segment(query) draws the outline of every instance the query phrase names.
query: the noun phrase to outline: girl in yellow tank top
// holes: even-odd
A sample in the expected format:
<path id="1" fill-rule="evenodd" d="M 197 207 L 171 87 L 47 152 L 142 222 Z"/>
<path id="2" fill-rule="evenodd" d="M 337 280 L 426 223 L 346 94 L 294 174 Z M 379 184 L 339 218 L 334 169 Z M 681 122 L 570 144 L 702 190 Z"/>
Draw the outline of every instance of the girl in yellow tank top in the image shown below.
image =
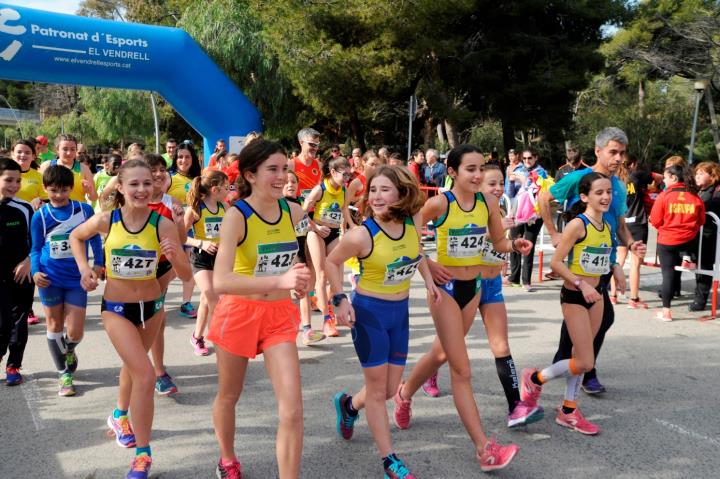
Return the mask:
<path id="1" fill-rule="evenodd" d="M 35 162 L 35 154 L 32 143 L 28 140 L 18 140 L 12 146 L 11 153 L 13 160 L 21 166 L 21 187 L 16 196 L 19 198 L 32 204 L 34 209 L 38 209 L 42 204 L 42 200 L 49 199 L 43 187 L 42 176 L 37 169 L 37 165 Z"/>
<path id="2" fill-rule="evenodd" d="M 196 321 L 195 330 L 190 339 L 196 355 L 209 355 L 209 350 L 205 345 L 204 334 L 208 320 L 212 316 L 218 297 L 214 290 L 212 277 L 216 251 L 220 236 L 220 225 L 228 207 L 223 200 L 228 196 L 228 179 L 225 173 L 215 170 L 207 170 L 203 175 L 195 178 L 187 195 L 188 207 L 185 212 L 184 222 L 187 230 L 193 229 L 193 235 L 187 238 L 186 245 L 193 246 L 190 261 L 193 268 L 194 278 L 201 292 L 201 296 Z"/>
<path id="3" fill-rule="evenodd" d="M 44 163 L 40 166 L 39 172 L 42 174 L 51 165 L 59 164 L 68 168 L 73 172 L 74 178 L 74 185 L 69 199 L 81 202 L 94 202 L 97 198 L 93 177 L 88 166 L 77 160 L 77 141 L 73 136 L 64 134 L 59 136 L 55 143 L 57 150 L 58 158 Z"/>
<path id="4" fill-rule="evenodd" d="M 323 316 L 323 333 L 327 336 L 334 337 L 338 336 L 334 318 L 330 312 L 326 288 L 327 280 L 327 275 L 324 269 L 325 258 L 336 246 L 347 221 L 351 221 L 348 209 L 349 202 L 344 184 L 345 180 L 351 178 L 351 171 L 349 163 L 344 157 L 338 157 L 330 160 L 323 164 L 324 178 L 320 185 L 316 186 L 305 200 L 303 207 L 307 213 L 314 210 L 307 238 L 308 249 L 315 274 L 315 292 L 318 306 Z"/>
<path id="5" fill-rule="evenodd" d="M 409 171 L 403 167 L 381 166 L 368 178 L 368 189 L 365 196 L 368 217 L 361 227 L 350 230 L 326 259 L 335 312 L 339 322 L 353 327 L 353 341 L 361 366 L 367 371 L 364 390 L 351 397 L 341 391 L 334 398 L 339 434 L 346 440 L 350 439 L 360 409 L 365 408 L 368 422 L 374 431 L 382 430 L 383 442 L 376 441 L 381 456 L 394 458 L 385 468 L 405 466 L 392 449 L 386 409 L 385 392 L 397 390 L 407 358 L 409 337 L 408 304 L 410 281 L 419 268 L 427 289 L 429 301 L 440 301 L 440 292 L 433 282 L 422 252 L 419 232 L 415 225 L 420 223 L 421 196 L 415 180 Z M 343 262 L 354 255 L 360 262 L 360 276 L 350 302 L 342 290 Z"/>
<path id="6" fill-rule="evenodd" d="M 182 205 L 188 205 L 187 195 L 190 190 L 190 186 L 192 181 L 201 174 L 201 165 L 198 157 L 192 145 L 185 143 L 179 144 L 173 155 L 173 161 L 169 170 L 171 183 L 168 189 L 167 193 L 177 199 Z"/>
<path id="7" fill-rule="evenodd" d="M 73 230 L 70 236 L 72 252 L 80 270 L 82 287 L 90 292 L 98 286 L 98 277 L 88 264 L 85 241 L 97 234 L 106 234 L 105 247 L 107 278 L 101 306 L 101 317 L 107 333 L 123 363 L 120 373 L 123 382 L 132 386 L 120 389 L 116 408 L 107 419 L 119 443 L 133 444 L 138 448 L 130 470 L 148 471 L 152 463 L 149 440 L 151 435 L 152 413 L 142 408 L 152 407 L 154 388 L 144 388 L 142 392 L 132 390 L 133 385 L 155 381 L 153 367 L 147 353 L 161 326 L 159 319 L 163 306 L 161 286 L 155 276 L 159 256 L 164 254 L 180 279 L 191 278 L 191 270 L 180 244 L 176 226 L 147 207 L 154 187 L 149 166 L 141 160 L 129 160 L 121 167 L 118 174 L 119 184 L 116 199 L 118 209 L 97 214 Z M 141 394 L 140 401 L 133 400 L 133 406 L 141 410 L 132 410 L 132 427 L 127 419 L 131 396 Z"/>
<path id="8" fill-rule="evenodd" d="M 438 334 L 430 349 L 417 364 L 398 392 L 395 415 L 401 428 L 410 427 L 410 400 L 426 381 L 431 378 L 446 360 L 456 373 L 452 380 L 455 403 L 465 405 L 458 412 L 465 427 L 474 432 L 472 436 L 482 470 L 505 467 L 517 452 L 517 446 L 493 444 L 485 435 L 472 391 L 471 379 L 461 372 L 467 370 L 469 362 L 464 336 L 472 323 L 478 309 L 481 278 L 481 251 L 486 241 L 490 241 L 498 252 L 518 251 L 527 255 L 532 244 L 522 239 L 511 241 L 505 237 L 496 196 L 479 193 L 483 179 L 484 156 L 473 145 L 460 145 L 449 152 L 447 161 L 448 173 L 453 179 L 453 186 L 450 191 L 429 199 L 422 208 L 423 221 L 433 223 L 437 229 L 437 261 L 427 260 L 433 279 L 440 289 L 443 299 L 439 304 L 429 304 L 431 314 L 436 325 L 453 323 L 454 327 L 436 328 Z M 488 449 L 502 450 L 503 463 L 492 465 Z"/>
<path id="9" fill-rule="evenodd" d="M 537 369 L 525 369 L 522 373 L 522 384 L 523 400 L 537 405 L 545 381 L 566 376 L 566 391 L 564 401 L 558 411 L 556 423 L 588 435 L 598 434 L 599 427 L 585 419 L 577 406 L 577 397 L 585 373 L 594 367 L 595 357 L 593 341 L 601 325 L 604 305 L 600 288 L 600 276 L 612 270 L 609 260 L 612 246 L 610 227 L 603 219 L 603 213 L 608 211 L 612 198 L 612 187 L 610 179 L 603 174 L 592 172 L 582 178 L 578 187 L 580 199 L 566 215 L 566 225 L 551 261 L 552 270 L 565 280 L 559 296 L 565 323 L 573 345 L 572 358 L 558 361 L 541 371 Z M 625 279 L 620 267 L 615 265 L 613 271 L 619 289 L 624 293 Z M 563 261 L 568 257 L 568 265 Z"/>
<path id="10" fill-rule="evenodd" d="M 245 146 L 239 157 L 238 193 L 241 199 L 228 209 L 223 219 L 213 275 L 216 292 L 221 295 L 212 318 L 207 338 L 215 344 L 218 374 L 218 400 L 214 401 L 213 419 L 222 452 L 219 470 L 224 475 L 239 474 L 240 465 L 234 453 L 235 423 L 235 404 L 225 398 L 238 396 L 250 358 L 263 353 L 268 373 L 273 384 L 280 413 L 279 435 L 284 437 L 283 447 L 278 450 L 279 468 L 284 476 L 299 477 L 303 430 L 302 415 L 291 414 L 302 402 L 299 359 L 296 344 L 299 316 L 297 306 L 291 301 L 290 290 L 303 297 L 310 287 L 310 270 L 303 264 L 294 262 L 298 249 L 294 228 L 303 219 L 304 213 L 300 205 L 287 203 L 282 197 L 288 162 L 282 146 L 260 138 Z"/>
<path id="11" fill-rule="evenodd" d="M 500 271 L 507 255 L 496 251 L 487 234 L 480 243 L 479 256 L 481 280 L 479 308 L 491 351 L 495 360 L 497 374 L 505 394 L 508 406 L 507 427 L 516 427 L 540 420 L 544 415 L 539 407 L 529 408 L 520 398 L 519 382 L 514 361 L 509 347 L 507 310 L 504 301 Z M 482 192 L 484 198 L 493 197 L 499 200 L 503 194 L 503 176 L 501 170 L 496 165 L 485 165 L 483 171 Z M 437 383 L 437 372 L 422 385 L 424 391 L 429 395 L 438 394 Z M 504 232 L 513 226 L 513 219 L 502 217 L 501 221 Z M 501 216 L 501 212 L 498 208 L 495 216 Z"/>

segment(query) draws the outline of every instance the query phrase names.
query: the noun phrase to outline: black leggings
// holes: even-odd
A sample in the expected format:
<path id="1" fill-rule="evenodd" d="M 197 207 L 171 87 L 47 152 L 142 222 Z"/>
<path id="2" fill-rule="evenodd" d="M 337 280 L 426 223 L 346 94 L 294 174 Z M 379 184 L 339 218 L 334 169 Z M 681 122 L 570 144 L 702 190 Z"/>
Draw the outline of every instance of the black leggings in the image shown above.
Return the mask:
<path id="1" fill-rule="evenodd" d="M 657 251 L 660 263 L 662 274 L 662 288 L 661 288 L 663 308 L 670 308 L 673 295 L 675 291 L 679 291 L 680 287 L 680 277 L 681 273 L 675 271 L 675 266 L 681 265 L 682 255 L 692 253 L 696 251 L 696 238 L 691 241 L 677 245 L 673 245 L 657 244 Z"/>
<path id="2" fill-rule="evenodd" d="M 521 283 L 527 285 L 531 284 L 531 279 L 534 260 L 535 243 L 543 224 L 542 220 L 538 219 L 532 225 L 524 224 L 511 229 L 511 235 L 512 239 L 519 238 L 527 239 L 533 243 L 530 253 L 524 257 L 519 253 L 514 252 L 510 254 L 510 266 L 511 272 L 509 278 L 510 283 Z"/>
<path id="3" fill-rule="evenodd" d="M 27 318 L 33 302 L 34 290 L 34 284 L 27 282 L 20 284 L 16 283 L 11 276 L 0 281 L 0 359 L 9 351 L 7 367 L 21 368 L 28 337 L 28 329 Z"/>
<path id="4" fill-rule="evenodd" d="M 602 320 L 600 328 L 593 341 L 594 354 L 596 362 L 606 334 L 614 322 L 614 310 L 608 292 L 608 286 L 612 273 L 602 276 L 598 287 L 602 294 L 604 303 Z M 564 359 L 571 359 L 573 344 L 568 331 L 565 321 L 562 322 L 560 339 L 557 352 L 553 360 L 553 364 Z M 590 380 L 596 378 L 596 369 L 594 368 L 590 371 L 586 372 L 582 383 L 586 383 Z"/>

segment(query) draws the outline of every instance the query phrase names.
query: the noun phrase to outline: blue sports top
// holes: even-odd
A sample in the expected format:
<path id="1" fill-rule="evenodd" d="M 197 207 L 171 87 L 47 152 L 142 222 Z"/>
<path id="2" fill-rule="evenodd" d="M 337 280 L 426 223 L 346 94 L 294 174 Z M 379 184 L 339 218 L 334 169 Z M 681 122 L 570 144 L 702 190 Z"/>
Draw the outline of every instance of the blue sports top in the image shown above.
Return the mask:
<path id="1" fill-rule="evenodd" d="M 92 217 L 94 213 L 91 205 L 72 200 L 69 204 L 58 208 L 54 207 L 49 203 L 44 204 L 33 217 L 31 223 L 32 247 L 30 255 L 31 259 L 31 271 L 33 275 L 38 272 L 47 274 L 53 286 L 65 288 L 80 288 L 80 272 L 71 251 L 69 237 L 72 230 Z M 94 264 L 100 266 L 104 266 L 104 258 L 100 235 L 96 235 L 88 241 L 93 252 Z"/>

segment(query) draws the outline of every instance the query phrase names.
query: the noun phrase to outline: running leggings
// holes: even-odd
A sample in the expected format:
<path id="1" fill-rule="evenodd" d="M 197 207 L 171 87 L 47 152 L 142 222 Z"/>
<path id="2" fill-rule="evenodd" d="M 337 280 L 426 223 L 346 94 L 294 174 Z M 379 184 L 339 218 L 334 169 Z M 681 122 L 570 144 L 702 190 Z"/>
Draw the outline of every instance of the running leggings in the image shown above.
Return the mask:
<path id="1" fill-rule="evenodd" d="M 670 308 L 674 292 L 680 290 L 680 272 L 676 272 L 674 268 L 681 265 L 682 255 L 696 251 L 696 240 L 694 239 L 689 242 L 677 245 L 667 245 L 658 243 L 657 248 L 662 274 L 662 289 L 661 287 L 663 308 Z"/>
<path id="2" fill-rule="evenodd" d="M 614 322 L 614 309 L 609 297 L 608 288 L 609 283 L 612 273 L 609 273 L 601 277 L 600 286 L 604 303 L 603 315 L 601 325 L 593 343 L 595 359 L 597 363 L 597 358 L 602 347 L 606 333 L 610 328 Z M 573 345 L 565 321 L 562 324 L 559 344 L 558 349 L 552 363 L 571 358 Z M 596 369 L 594 368 L 590 371 L 586 372 L 583 379 L 583 383 L 587 383 L 590 380 L 596 378 Z"/>
<path id="3" fill-rule="evenodd" d="M 4 357 L 9 348 L 7 367 L 21 368 L 28 335 L 27 318 L 33 302 L 34 290 L 34 284 L 26 282 L 22 284 L 17 283 L 11 277 L 0 280 L 0 358 Z"/>

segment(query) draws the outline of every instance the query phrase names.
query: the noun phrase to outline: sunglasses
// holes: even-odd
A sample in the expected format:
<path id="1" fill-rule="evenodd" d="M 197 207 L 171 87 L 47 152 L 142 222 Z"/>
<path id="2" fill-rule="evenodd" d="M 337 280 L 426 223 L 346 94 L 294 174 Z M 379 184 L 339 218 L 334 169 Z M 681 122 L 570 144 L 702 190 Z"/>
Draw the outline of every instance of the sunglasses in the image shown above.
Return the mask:
<path id="1" fill-rule="evenodd" d="M 525 157 L 524 155 L 523 160 L 530 160 L 534 158 L 531 156 L 529 156 Z"/>
<path id="2" fill-rule="evenodd" d="M 319 147 L 319 143 L 316 143 L 305 141 L 306 144 L 312 148 L 317 148 Z"/>

